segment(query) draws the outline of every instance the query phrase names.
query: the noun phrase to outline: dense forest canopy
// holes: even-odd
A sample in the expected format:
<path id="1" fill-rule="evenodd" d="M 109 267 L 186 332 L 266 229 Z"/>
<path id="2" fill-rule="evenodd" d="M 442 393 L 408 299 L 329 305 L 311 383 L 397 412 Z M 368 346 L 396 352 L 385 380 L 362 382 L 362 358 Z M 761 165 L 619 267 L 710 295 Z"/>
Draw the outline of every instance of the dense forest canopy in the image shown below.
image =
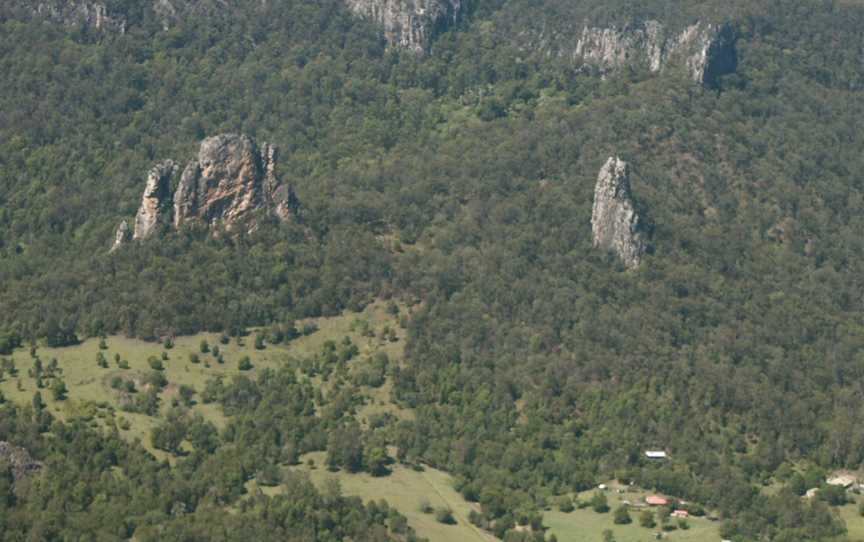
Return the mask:
<path id="1" fill-rule="evenodd" d="M 47 23 L 29 15 L 24 1 L 0 8 L 0 286 L 0 352 L 34 341 L 63 342 L 115 333 L 151 339 L 206 330 L 236 334 L 247 328 L 362 307 L 380 296 L 418 305 L 410 326 L 406 365 L 395 374 L 394 398 L 417 411 L 416 420 L 395 427 L 390 438 L 404 460 L 425 462 L 457 474 L 464 496 L 480 502 L 489 521 L 536 512 L 545 497 L 592 485 L 603 472 L 714 506 L 729 518 L 726 534 L 737 539 L 818 540 L 840 529 L 817 504 L 792 520 L 778 510 L 805 505 L 786 493 L 766 498 L 755 489 L 793 464 L 825 469 L 859 468 L 864 460 L 864 183 L 861 37 L 864 10 L 855 3 L 808 0 L 614 2 L 535 0 L 473 2 L 459 24 L 438 35 L 425 57 L 387 47 L 374 23 L 355 17 L 336 0 L 235 3 L 166 28 L 143 3 L 114 0 L 107 6 L 128 21 L 124 34 Z M 159 158 L 192 156 L 201 138 L 223 132 L 245 133 L 272 142 L 281 149 L 280 176 L 296 187 L 303 219 L 291 224 L 267 223 L 249 235 L 215 236 L 194 227 L 108 253 L 116 224 L 135 215 L 148 168 Z M 598 78 L 569 57 L 527 48 L 520 31 L 618 25 L 655 19 L 676 30 L 699 21 L 735 25 L 738 66 L 708 90 L 674 69 L 657 74 L 632 66 Z M 590 222 L 593 190 L 599 168 L 613 154 L 631 163 L 634 198 L 650 224 L 653 250 L 637 270 L 627 271 L 611 256 L 592 249 Z M 39 436 L 38 412 L 3 410 L 1 433 L 81 474 L 82 492 L 106 483 L 83 447 L 117 447 L 103 465 L 137 469 L 142 453 L 113 439 L 54 424 L 57 442 Z M 203 530 L 214 512 L 200 505 L 193 478 L 211 467 L 195 456 L 183 471 L 149 463 L 134 472 L 148 484 L 172 484 L 198 511 L 184 524 L 163 518 L 168 533 Z M 370 532 L 385 514 L 310 488 L 299 499 L 313 509 L 330 497 L 347 511 L 330 538 Z M 673 472 L 642 462 L 638 453 L 649 446 L 670 449 L 677 463 Z M 286 504 L 261 501 L 259 512 Z"/>

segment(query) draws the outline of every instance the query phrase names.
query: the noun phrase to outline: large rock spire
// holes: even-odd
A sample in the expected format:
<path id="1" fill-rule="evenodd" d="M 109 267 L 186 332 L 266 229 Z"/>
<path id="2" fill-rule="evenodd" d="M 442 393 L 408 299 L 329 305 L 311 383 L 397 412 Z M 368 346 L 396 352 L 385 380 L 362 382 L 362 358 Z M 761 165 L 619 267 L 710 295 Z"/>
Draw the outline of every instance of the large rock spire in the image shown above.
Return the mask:
<path id="1" fill-rule="evenodd" d="M 640 218 L 635 209 L 630 192 L 629 173 L 629 165 L 618 157 L 610 157 L 600 171 L 595 189 L 592 217 L 591 221 L 594 247 L 614 252 L 628 268 L 637 267 L 648 246 L 641 224 Z"/>

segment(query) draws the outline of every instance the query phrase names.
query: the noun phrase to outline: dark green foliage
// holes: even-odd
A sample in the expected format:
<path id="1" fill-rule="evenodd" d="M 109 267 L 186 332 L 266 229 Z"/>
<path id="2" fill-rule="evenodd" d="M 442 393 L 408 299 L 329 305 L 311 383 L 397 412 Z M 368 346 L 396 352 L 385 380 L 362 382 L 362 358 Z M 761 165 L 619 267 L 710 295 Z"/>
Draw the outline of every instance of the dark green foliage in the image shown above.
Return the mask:
<path id="1" fill-rule="evenodd" d="M 616 524 L 628 524 L 632 522 L 632 518 L 630 517 L 629 510 L 627 505 L 619 505 L 615 510 L 613 516 L 613 522 Z"/>
<path id="2" fill-rule="evenodd" d="M 831 506 L 840 506 L 846 504 L 848 501 L 846 490 L 844 487 L 836 485 L 824 485 L 818 492 L 817 497 Z"/>
<path id="3" fill-rule="evenodd" d="M 62 401 L 67 398 L 68 390 L 63 380 L 59 378 L 55 378 L 51 384 L 51 388 L 52 396 L 55 401 Z"/>
<path id="4" fill-rule="evenodd" d="M 653 528 L 656 526 L 655 517 L 653 512 L 649 510 L 644 510 L 639 517 L 639 522 L 642 527 L 649 528 Z"/>
<path id="5" fill-rule="evenodd" d="M 598 513 L 605 513 L 609 511 L 608 500 L 604 493 L 600 492 L 597 492 L 591 497 L 590 502 L 591 508 Z"/>
<path id="6" fill-rule="evenodd" d="M 238 369 L 242 371 L 247 371 L 252 369 L 253 365 L 249 356 L 243 356 L 238 362 Z"/>
<path id="7" fill-rule="evenodd" d="M 416 301 L 405 333 L 406 359 L 373 366 L 326 400 L 285 375 L 207 384 L 200 401 L 217 403 L 238 419 L 225 430 L 229 442 L 262 444 L 255 452 L 273 463 L 289 441 L 301 452 L 326 448 L 336 467 L 364 468 L 365 435 L 355 429 L 354 446 L 330 445 L 329 438 L 350 432 L 350 385 L 376 385 L 392 377 L 394 399 L 415 410 L 416 418 L 393 427 L 392 440 L 403 456 L 452 471 L 502 537 L 542 495 L 589 489 L 603 471 L 627 470 L 635 483 L 714 507 L 730 518 L 728 538 L 814 540 L 843 531 L 822 502 L 801 503 L 796 494 L 822 483 L 811 471 L 788 479 L 791 496 L 762 497 L 756 489 L 784 463 L 802 460 L 828 470 L 861 465 L 863 347 L 860 340 L 864 262 L 861 258 L 864 82 L 857 44 L 863 8 L 848 2 L 742 0 L 478 2 L 457 30 L 441 35 L 426 58 L 386 51 L 374 27 L 352 17 L 338 2 L 271 2 L 164 29 L 144 2 L 109 1 L 129 19 L 129 31 L 115 35 L 24 20 L 9 1 L 0 12 L 0 355 L 29 340 L 59 347 L 108 332 L 153 339 L 205 330 L 240 337 L 246 328 L 300 320 L 303 335 L 316 332 L 309 318 L 363 307 L 378 295 Z M 302 221 L 217 237 L 193 228 L 106 254 L 114 227 L 135 214 L 147 168 L 158 158 L 190 159 L 200 138 L 224 131 L 244 131 L 282 148 L 281 175 L 295 185 L 304 207 Z M 316 538 L 320 521 L 335 540 L 370 535 L 362 506 L 335 497 L 332 503 L 300 481 L 290 498 L 253 500 L 236 518 L 199 504 L 202 490 L 183 480 L 165 497 L 146 496 L 137 507 L 154 513 L 89 536 L 99 521 L 62 527 L 95 509 L 76 492 L 56 496 L 57 506 L 28 509 L 12 538 L 218 538 L 215 533 L 248 530 L 247 540 L 282 527 L 300 540 Z M 599 79 L 576 68 L 566 51 L 526 51 L 516 37 L 540 28 L 566 42 L 566 24 L 619 25 L 653 17 L 677 31 L 696 20 L 734 22 L 740 35 L 737 71 L 705 91 L 671 69 L 656 77 L 634 68 Z M 612 153 L 633 163 L 633 192 L 651 222 L 654 253 L 633 273 L 590 248 L 591 197 L 598 167 Z M 208 504 L 236 501 L 244 483 L 267 465 L 255 459 L 243 463 L 201 428 L 201 450 L 217 450 L 219 466 L 245 464 L 208 483 Z M 336 344 L 302 368 L 336 383 L 358 352 Z M 120 510 L 108 516 L 126 519 L 131 496 L 97 488 L 104 467 L 62 464 Z M 142 481 L 182 475 L 118 452 L 111 461 L 135 462 Z M 641 451 L 656 444 L 672 450 L 673 468 L 643 462 Z M 158 395 L 138 392 L 127 408 L 158 414 Z M 309 526 L 276 525 L 298 499 Z M 298 332 L 292 323 L 262 339 L 280 343 Z M 296 400 L 273 388 L 274 380 L 302 396 Z M 332 506 L 333 520 L 304 513 Z M 188 477 L 207 462 L 191 455 Z M 379 331 L 383 342 L 399 338 L 393 328 Z M 40 407 L 35 426 L 51 424 Z M 65 510 L 62 518 L 45 518 L 46 510 Z"/>
<path id="8" fill-rule="evenodd" d="M 440 508 L 435 510 L 435 519 L 440 523 L 451 525 L 456 523 L 455 519 L 452 512 L 449 508 Z"/>

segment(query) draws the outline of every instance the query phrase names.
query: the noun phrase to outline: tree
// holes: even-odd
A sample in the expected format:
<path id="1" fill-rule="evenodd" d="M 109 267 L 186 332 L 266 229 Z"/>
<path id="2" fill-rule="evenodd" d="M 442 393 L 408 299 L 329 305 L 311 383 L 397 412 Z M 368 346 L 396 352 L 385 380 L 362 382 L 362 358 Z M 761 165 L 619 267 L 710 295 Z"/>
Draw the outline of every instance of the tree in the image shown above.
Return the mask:
<path id="1" fill-rule="evenodd" d="M 55 401 L 62 401 L 66 399 L 68 391 L 66 386 L 63 380 L 59 378 L 55 378 L 52 383 L 51 389 L 52 393 L 52 396 Z"/>
<path id="2" fill-rule="evenodd" d="M 383 476 L 389 473 L 387 466 L 389 459 L 385 448 L 378 445 L 368 445 L 364 451 L 364 462 L 369 473 L 375 476 Z"/>
<path id="3" fill-rule="evenodd" d="M 435 519 L 440 523 L 450 525 L 456 524 L 456 522 L 451 509 L 444 507 L 435 510 Z"/>
<path id="4" fill-rule="evenodd" d="M 616 539 L 613 532 L 612 531 L 607 529 L 602 532 L 602 541 L 605 542 L 616 542 Z"/>
<path id="5" fill-rule="evenodd" d="M 34 395 L 32 401 L 32 405 L 35 411 L 40 412 L 46 407 L 41 394 L 38 390 Z"/>
<path id="6" fill-rule="evenodd" d="M 186 436 L 187 429 L 186 424 L 179 420 L 168 420 L 153 428 L 151 432 L 151 443 L 155 448 L 175 454 L 179 452 L 181 443 Z"/>
<path id="7" fill-rule="evenodd" d="M 252 369 L 253 365 L 249 356 L 243 356 L 238 363 L 238 369 L 241 371 L 247 371 Z"/>
<path id="8" fill-rule="evenodd" d="M 99 342 L 98 347 L 100 350 L 107 350 L 108 346 L 106 341 L 104 337 L 100 338 Z"/>
<path id="9" fill-rule="evenodd" d="M 640 515 L 639 520 L 640 526 L 647 528 L 655 528 L 656 524 L 653 512 L 649 510 L 644 510 Z"/>
<path id="10" fill-rule="evenodd" d="M 615 509 L 614 514 L 614 523 L 623 525 L 632 523 L 632 519 L 629 513 L 628 506 L 622 504 Z"/>
<path id="11" fill-rule="evenodd" d="M 210 347 L 208 342 L 206 339 L 202 339 L 201 343 L 200 341 L 199 349 L 202 354 L 205 354 L 210 352 Z"/>
<path id="12" fill-rule="evenodd" d="M 590 501 L 590 504 L 593 510 L 598 513 L 605 513 L 609 511 L 609 508 L 607 498 L 604 493 L 600 492 L 595 492 Z"/>
<path id="13" fill-rule="evenodd" d="M 265 347 L 265 343 L 264 336 L 261 334 L 256 334 L 254 342 L 254 348 L 258 350 L 263 350 Z"/>

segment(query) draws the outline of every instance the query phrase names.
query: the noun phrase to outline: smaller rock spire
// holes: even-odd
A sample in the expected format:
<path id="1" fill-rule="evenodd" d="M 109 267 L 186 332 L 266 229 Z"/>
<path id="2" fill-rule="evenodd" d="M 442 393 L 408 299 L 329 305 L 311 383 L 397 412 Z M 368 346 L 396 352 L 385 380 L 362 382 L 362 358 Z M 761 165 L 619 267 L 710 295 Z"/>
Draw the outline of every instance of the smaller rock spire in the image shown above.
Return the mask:
<path id="1" fill-rule="evenodd" d="M 600 171 L 595 189 L 592 218 L 593 247 L 614 252 L 628 268 L 638 267 L 642 256 L 647 249 L 648 244 L 641 226 L 640 218 L 634 207 L 630 193 L 629 172 L 629 165 L 618 157 L 610 157 Z"/>

